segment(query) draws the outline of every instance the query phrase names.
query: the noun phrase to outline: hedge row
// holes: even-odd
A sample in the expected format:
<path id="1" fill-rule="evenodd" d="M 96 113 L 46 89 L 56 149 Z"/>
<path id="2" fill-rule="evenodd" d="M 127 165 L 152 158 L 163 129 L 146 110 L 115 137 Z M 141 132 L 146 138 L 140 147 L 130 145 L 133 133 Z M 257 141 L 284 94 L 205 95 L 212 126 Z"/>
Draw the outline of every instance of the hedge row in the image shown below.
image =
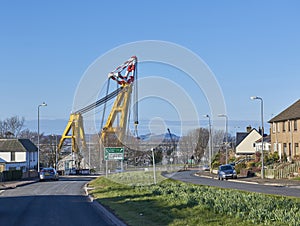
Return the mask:
<path id="1" fill-rule="evenodd" d="M 3 181 L 10 181 L 17 180 L 21 179 L 23 174 L 22 170 L 11 170 L 9 171 L 4 171 L 0 173 L 0 177 L 2 180 Z"/>

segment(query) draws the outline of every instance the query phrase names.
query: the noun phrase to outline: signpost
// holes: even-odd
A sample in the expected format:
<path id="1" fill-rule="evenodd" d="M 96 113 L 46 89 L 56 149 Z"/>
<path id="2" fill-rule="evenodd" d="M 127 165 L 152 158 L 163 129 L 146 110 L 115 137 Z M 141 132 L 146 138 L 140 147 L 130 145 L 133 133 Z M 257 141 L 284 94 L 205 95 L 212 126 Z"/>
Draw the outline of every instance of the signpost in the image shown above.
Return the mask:
<path id="1" fill-rule="evenodd" d="M 124 148 L 122 147 L 106 147 L 105 150 L 105 160 L 124 160 Z"/>

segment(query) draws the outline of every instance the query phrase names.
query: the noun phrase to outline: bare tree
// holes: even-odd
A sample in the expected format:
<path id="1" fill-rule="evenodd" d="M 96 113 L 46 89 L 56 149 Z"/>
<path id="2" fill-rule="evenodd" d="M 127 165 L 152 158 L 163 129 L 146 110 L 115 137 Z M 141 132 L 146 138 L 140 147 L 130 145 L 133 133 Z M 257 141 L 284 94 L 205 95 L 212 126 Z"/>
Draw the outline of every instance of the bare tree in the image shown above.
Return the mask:
<path id="1" fill-rule="evenodd" d="M 207 129 L 203 128 L 200 128 L 196 130 L 196 133 L 198 133 L 198 140 L 195 152 L 196 156 L 199 162 L 201 159 L 204 155 L 206 149 L 208 145 L 209 139 L 209 131 Z"/>
<path id="2" fill-rule="evenodd" d="M 182 136 L 179 141 L 178 148 L 179 146 L 178 151 L 179 155 L 181 160 L 185 163 L 187 163 L 189 158 L 190 158 L 193 153 L 192 149 L 189 144 L 190 143 L 189 140 L 188 136 Z"/>
<path id="3" fill-rule="evenodd" d="M 13 116 L 9 118 L 8 118 L 3 121 L 0 120 L 0 137 L 4 138 L 13 137 L 19 137 L 19 135 L 24 125 L 24 121 L 25 121 L 24 117 L 20 118 L 18 117 L 20 116 Z"/>
<path id="4" fill-rule="evenodd" d="M 200 161 L 201 159 L 204 155 L 209 139 L 209 133 L 207 129 L 203 128 L 199 128 L 191 131 L 185 136 L 184 136 L 180 139 L 179 144 L 182 157 L 183 156 L 187 159 L 194 157 L 195 160 Z"/>
<path id="5" fill-rule="evenodd" d="M 26 129 L 22 130 L 19 134 L 19 137 L 22 138 L 29 139 L 31 140 L 35 143 L 37 143 L 37 132 L 33 132 L 28 129 Z"/>
<path id="6" fill-rule="evenodd" d="M 223 149 L 225 142 L 225 134 L 223 130 L 214 130 L 213 135 L 213 155 L 217 153 L 220 149 Z"/>

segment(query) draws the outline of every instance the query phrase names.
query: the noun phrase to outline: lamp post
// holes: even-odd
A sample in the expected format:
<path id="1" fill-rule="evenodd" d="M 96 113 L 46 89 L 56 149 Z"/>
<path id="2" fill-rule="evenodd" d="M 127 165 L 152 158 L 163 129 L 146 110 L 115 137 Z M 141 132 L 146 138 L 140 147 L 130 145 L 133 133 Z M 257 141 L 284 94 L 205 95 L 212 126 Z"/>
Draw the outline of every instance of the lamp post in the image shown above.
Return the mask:
<path id="1" fill-rule="evenodd" d="M 156 184 L 156 174 L 155 159 L 154 152 L 154 148 L 151 148 L 152 155 L 153 165 L 153 172 L 154 184 Z"/>
<path id="2" fill-rule="evenodd" d="M 226 157 L 225 160 L 226 158 L 226 164 L 228 164 L 228 146 L 227 148 L 228 144 L 228 116 L 225 114 L 220 114 L 217 116 L 221 117 L 225 117 L 226 124 L 225 127 L 226 127 L 225 130 L 226 130 L 225 134 L 226 132 L 225 137 L 226 135 L 225 140 L 225 151 L 226 149 L 225 153 Z"/>
<path id="3" fill-rule="evenodd" d="M 251 96 L 253 97 L 249 97 L 253 100 L 260 100 L 261 104 L 261 126 L 262 126 L 261 130 L 262 142 L 261 159 L 262 168 L 261 169 L 261 177 L 263 180 L 264 176 L 264 151 L 263 153 L 264 145 L 264 132 L 263 115 L 263 99 L 261 97 L 255 96 Z"/>
<path id="4" fill-rule="evenodd" d="M 53 134 L 52 135 L 53 138 L 55 135 L 55 169 L 57 169 L 57 158 L 58 160 L 57 155 L 57 135 Z"/>
<path id="5" fill-rule="evenodd" d="M 39 154 L 40 150 L 40 133 L 39 129 L 40 125 L 39 121 L 40 111 L 40 107 L 44 106 L 48 106 L 47 105 L 44 101 L 42 104 L 38 105 L 38 156 L 37 160 L 38 168 L 38 172 L 40 172 L 40 152 Z"/>
<path id="6" fill-rule="evenodd" d="M 89 139 L 88 154 L 88 159 L 89 169 L 91 169 L 91 147 L 90 149 L 91 143 L 92 129 L 91 127 L 90 131 L 91 131 L 89 135 Z"/>
<path id="7" fill-rule="evenodd" d="M 204 115 L 204 117 L 207 117 L 209 121 L 209 142 L 210 140 L 209 147 L 209 164 L 211 170 L 212 159 L 211 161 L 212 157 L 212 137 L 211 124 L 211 120 L 209 115 Z"/>

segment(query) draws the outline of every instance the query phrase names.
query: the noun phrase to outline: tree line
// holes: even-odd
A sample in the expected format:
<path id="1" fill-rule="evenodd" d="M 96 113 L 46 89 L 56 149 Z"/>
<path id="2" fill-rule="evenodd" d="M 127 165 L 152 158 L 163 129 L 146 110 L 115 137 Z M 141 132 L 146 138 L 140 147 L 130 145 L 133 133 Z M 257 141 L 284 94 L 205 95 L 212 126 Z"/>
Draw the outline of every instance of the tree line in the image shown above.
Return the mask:
<path id="1" fill-rule="evenodd" d="M 176 149 L 175 151 L 171 142 L 170 147 L 167 156 L 174 156 L 174 151 L 177 152 L 177 156 L 181 160 L 176 162 L 186 163 L 189 159 L 193 158 L 196 164 L 203 160 L 208 160 L 208 150 L 210 135 L 208 129 L 204 128 L 199 128 L 188 131 L 189 132 L 181 137 L 176 145 Z M 37 144 L 37 139 L 38 135 L 36 131 L 31 131 L 28 129 L 24 129 L 25 117 L 13 116 L 0 121 L 0 138 L 25 138 L 30 139 L 33 143 Z M 57 139 L 59 142 L 60 136 L 46 135 L 42 133 L 40 135 L 40 161 L 42 165 L 47 166 L 53 166 L 55 159 L 55 155 L 57 143 Z M 230 134 L 225 134 L 223 130 L 214 130 L 212 133 L 213 155 L 217 154 L 220 150 L 224 149 L 225 136 L 228 136 L 228 140 L 230 143 L 234 143 L 234 137 L 231 137 Z M 163 158 L 163 148 L 161 151 L 159 145 L 156 151 L 156 160 L 160 162 Z M 96 163 L 90 165 L 98 165 L 97 163 L 99 160 L 99 156 L 95 156 L 91 158 L 93 162 L 95 157 Z M 150 161 L 152 161 L 151 152 L 149 156 Z M 99 155 L 98 150 L 95 154 Z M 94 147 L 95 149 L 99 150 L 98 148 Z"/>

